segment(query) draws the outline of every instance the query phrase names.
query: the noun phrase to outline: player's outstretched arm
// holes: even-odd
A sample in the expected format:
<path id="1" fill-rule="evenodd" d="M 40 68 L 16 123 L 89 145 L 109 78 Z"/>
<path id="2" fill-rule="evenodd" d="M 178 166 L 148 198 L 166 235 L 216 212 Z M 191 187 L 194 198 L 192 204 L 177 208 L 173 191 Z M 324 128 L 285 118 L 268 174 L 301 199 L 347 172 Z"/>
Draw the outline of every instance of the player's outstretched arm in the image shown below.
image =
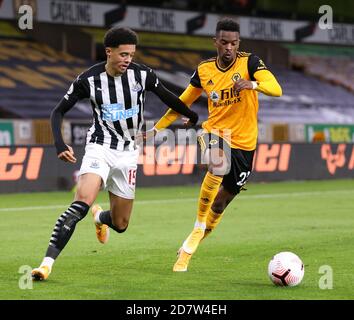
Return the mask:
<path id="1" fill-rule="evenodd" d="M 273 74 L 268 70 L 261 70 L 254 73 L 254 77 L 257 81 L 257 85 L 256 90 L 270 96 L 280 97 L 282 94 L 282 89 L 280 85 Z"/>
<path id="2" fill-rule="evenodd" d="M 54 109 L 51 114 L 51 121 L 52 131 L 57 152 L 58 158 L 64 161 L 74 163 L 76 162 L 76 158 L 74 157 L 74 153 L 72 148 L 64 143 L 61 132 L 61 127 L 64 115 L 75 105 L 77 101 L 89 96 L 89 92 L 88 85 L 85 86 L 83 82 L 80 78 L 79 75 L 71 85 L 69 89 L 65 95 Z"/>
<path id="3" fill-rule="evenodd" d="M 167 105 L 173 110 L 179 114 L 188 117 L 188 118 L 193 125 L 195 125 L 198 121 L 198 114 L 188 108 L 183 101 L 176 96 L 170 91 L 161 83 L 159 83 L 154 89 L 153 91 L 161 100 L 163 102 Z"/>
<path id="4" fill-rule="evenodd" d="M 202 89 L 201 88 L 197 88 L 191 85 L 189 85 L 180 96 L 179 98 L 186 106 L 190 107 L 193 103 L 195 101 L 199 98 L 202 93 Z M 155 129 L 156 131 L 160 131 L 168 127 L 169 126 L 180 117 L 179 113 L 170 108 L 165 114 L 155 125 Z M 188 120 L 187 124 L 189 125 L 190 123 Z"/>
<path id="5" fill-rule="evenodd" d="M 68 111 L 73 107 L 74 103 L 67 101 L 64 97 L 54 109 L 51 114 L 51 126 L 55 144 L 56 150 L 57 150 L 58 158 L 64 161 L 74 163 L 76 162 L 76 158 L 74 157 L 74 153 L 72 148 L 64 143 L 61 131 L 61 127 L 64 115 Z"/>

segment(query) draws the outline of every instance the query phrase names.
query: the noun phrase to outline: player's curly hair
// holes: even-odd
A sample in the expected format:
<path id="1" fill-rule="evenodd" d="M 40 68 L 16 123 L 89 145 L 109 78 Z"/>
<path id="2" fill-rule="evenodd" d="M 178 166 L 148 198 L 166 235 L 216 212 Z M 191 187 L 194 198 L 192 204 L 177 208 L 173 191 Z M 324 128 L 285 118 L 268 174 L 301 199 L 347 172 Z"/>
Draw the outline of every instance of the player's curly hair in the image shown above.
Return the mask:
<path id="1" fill-rule="evenodd" d="M 220 20 L 219 20 L 216 27 L 216 33 L 217 33 L 222 30 L 225 31 L 240 32 L 240 25 L 234 20 L 230 18 L 224 18 Z"/>
<path id="2" fill-rule="evenodd" d="M 138 37 L 136 33 L 132 30 L 129 28 L 117 27 L 113 27 L 107 31 L 103 39 L 104 47 L 112 47 L 114 48 L 124 44 L 131 44 L 136 45 L 138 42 Z"/>

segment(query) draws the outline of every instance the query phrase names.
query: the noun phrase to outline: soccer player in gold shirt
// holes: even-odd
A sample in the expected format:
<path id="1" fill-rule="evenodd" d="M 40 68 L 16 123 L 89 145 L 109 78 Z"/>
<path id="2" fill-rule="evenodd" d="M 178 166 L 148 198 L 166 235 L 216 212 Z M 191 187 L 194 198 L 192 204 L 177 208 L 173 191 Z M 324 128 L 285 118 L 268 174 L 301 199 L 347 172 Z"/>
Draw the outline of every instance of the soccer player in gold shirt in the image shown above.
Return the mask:
<path id="1" fill-rule="evenodd" d="M 193 230 L 184 242 L 178 253 L 178 258 L 173 268 L 175 272 L 187 271 L 188 264 L 202 239 L 206 237 L 219 223 L 227 206 L 242 189 L 252 170 L 253 157 L 256 147 L 258 131 L 257 127 L 258 93 L 260 92 L 270 96 L 282 96 L 282 90 L 275 77 L 267 68 L 261 59 L 253 54 L 238 51 L 240 40 L 239 24 L 232 19 L 224 18 L 217 23 L 214 41 L 218 56 L 205 61 L 199 64 L 192 77 L 189 85 L 179 98 L 189 107 L 204 91 L 208 98 L 208 118 L 203 124 L 203 133 L 198 138 L 204 160 L 208 165 L 208 170 L 202 183 L 199 198 L 197 218 Z M 167 127 L 179 117 L 178 113 L 170 109 L 154 126 L 154 133 Z"/>

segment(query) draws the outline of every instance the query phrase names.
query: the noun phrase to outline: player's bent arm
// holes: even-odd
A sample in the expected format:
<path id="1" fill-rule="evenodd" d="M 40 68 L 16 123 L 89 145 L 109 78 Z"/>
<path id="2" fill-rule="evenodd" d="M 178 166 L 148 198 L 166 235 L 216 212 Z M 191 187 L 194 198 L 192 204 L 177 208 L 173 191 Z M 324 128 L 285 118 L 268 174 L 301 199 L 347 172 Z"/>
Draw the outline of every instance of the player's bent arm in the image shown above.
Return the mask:
<path id="1" fill-rule="evenodd" d="M 183 101 L 182 101 L 165 87 L 160 83 L 159 83 L 157 87 L 154 88 L 153 92 L 157 94 L 157 95 L 161 100 L 163 102 L 167 105 L 173 110 L 179 114 L 183 115 L 189 118 L 191 122 L 191 123 L 196 124 L 198 121 L 198 115 L 193 111 L 188 108 Z"/>
<path id="2" fill-rule="evenodd" d="M 67 112 L 73 107 L 75 103 L 70 102 L 66 100 L 63 98 L 53 110 L 50 117 L 51 122 L 51 126 L 54 139 L 55 145 L 57 152 L 58 155 L 65 151 L 69 150 L 67 145 L 64 143 L 63 138 L 61 132 L 61 127 L 64 115 Z"/>
<path id="3" fill-rule="evenodd" d="M 254 73 L 254 79 L 255 77 L 257 83 L 257 87 L 254 89 L 265 94 L 269 96 L 273 96 L 280 97 L 282 94 L 282 89 L 278 82 L 272 73 L 268 70 L 260 70 Z"/>
<path id="4" fill-rule="evenodd" d="M 189 85 L 180 96 L 179 98 L 186 106 L 190 107 L 194 101 L 195 101 L 199 98 L 202 93 L 203 89 L 201 88 L 197 88 L 192 85 Z M 154 128 L 158 131 L 162 130 L 168 127 L 169 126 L 180 117 L 180 114 L 170 108 L 160 120 L 156 123 Z"/>

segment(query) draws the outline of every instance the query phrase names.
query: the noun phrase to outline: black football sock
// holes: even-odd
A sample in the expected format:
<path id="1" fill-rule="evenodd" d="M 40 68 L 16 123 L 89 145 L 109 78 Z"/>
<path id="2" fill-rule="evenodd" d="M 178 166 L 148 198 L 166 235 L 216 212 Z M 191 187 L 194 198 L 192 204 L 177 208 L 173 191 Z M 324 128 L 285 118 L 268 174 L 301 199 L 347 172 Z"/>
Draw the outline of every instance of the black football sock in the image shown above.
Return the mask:
<path id="1" fill-rule="evenodd" d="M 70 206 L 58 219 L 56 223 L 50 239 L 49 245 L 46 253 L 46 257 L 50 257 L 56 259 L 65 246 L 68 242 L 72 235 L 75 229 L 77 223 L 85 217 L 89 209 L 89 205 L 83 202 L 79 201 L 74 201 Z"/>
<path id="2" fill-rule="evenodd" d="M 109 211 L 102 211 L 99 216 L 99 220 L 102 221 L 100 222 L 107 225 L 114 230 L 119 233 L 123 233 L 128 228 L 123 229 L 119 229 L 115 226 L 113 224 L 111 216 L 111 212 Z"/>

